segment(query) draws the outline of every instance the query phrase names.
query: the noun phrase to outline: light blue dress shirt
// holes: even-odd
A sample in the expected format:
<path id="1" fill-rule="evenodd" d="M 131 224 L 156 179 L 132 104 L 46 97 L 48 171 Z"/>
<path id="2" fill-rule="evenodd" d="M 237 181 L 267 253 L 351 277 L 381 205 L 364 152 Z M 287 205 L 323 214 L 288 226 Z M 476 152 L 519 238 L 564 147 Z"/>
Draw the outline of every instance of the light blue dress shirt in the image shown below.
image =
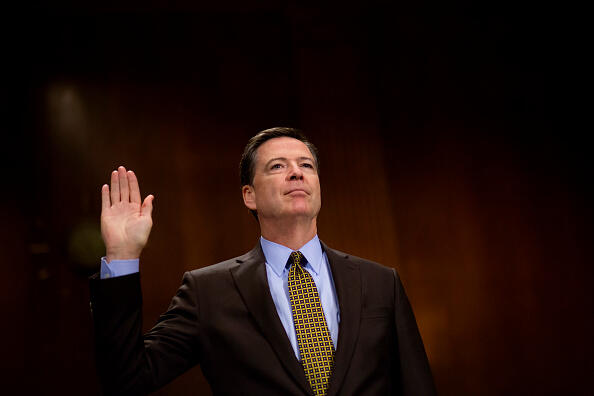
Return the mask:
<path id="1" fill-rule="evenodd" d="M 282 245 L 267 240 L 261 236 L 260 242 L 266 261 L 266 272 L 271 295 L 279 317 L 298 360 L 300 357 L 291 309 L 288 287 L 288 277 L 289 269 L 287 263 L 292 250 Z M 316 284 L 331 337 L 335 348 L 337 345 L 340 316 L 338 301 L 332 276 L 327 257 L 321 246 L 318 236 L 315 237 L 299 249 L 307 261 L 304 267 L 312 276 Z M 101 258 L 100 279 L 106 279 L 139 272 L 139 259 L 121 260 L 113 260 L 108 263 L 105 257 Z"/>

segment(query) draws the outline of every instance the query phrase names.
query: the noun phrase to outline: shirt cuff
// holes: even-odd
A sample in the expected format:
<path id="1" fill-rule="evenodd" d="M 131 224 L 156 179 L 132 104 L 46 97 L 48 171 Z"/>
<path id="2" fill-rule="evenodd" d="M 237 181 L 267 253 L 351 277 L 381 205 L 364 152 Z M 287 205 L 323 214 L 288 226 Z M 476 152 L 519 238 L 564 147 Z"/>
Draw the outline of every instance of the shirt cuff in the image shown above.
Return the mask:
<path id="1" fill-rule="evenodd" d="M 105 279 L 127 275 L 139 272 L 139 259 L 117 260 L 112 260 L 108 264 L 106 257 L 102 257 L 101 260 L 100 275 L 100 279 Z"/>

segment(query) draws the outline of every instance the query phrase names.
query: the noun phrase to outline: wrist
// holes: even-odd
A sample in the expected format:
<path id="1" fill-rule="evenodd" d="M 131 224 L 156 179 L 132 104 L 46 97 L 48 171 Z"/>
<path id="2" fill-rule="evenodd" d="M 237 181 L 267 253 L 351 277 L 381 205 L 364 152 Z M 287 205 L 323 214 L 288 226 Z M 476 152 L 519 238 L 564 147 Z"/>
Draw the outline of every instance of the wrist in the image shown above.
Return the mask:
<path id="1" fill-rule="evenodd" d="M 108 263 L 112 261 L 113 260 L 128 260 L 139 259 L 140 253 L 141 252 L 111 252 L 107 251 L 106 254 L 105 259 Z"/>

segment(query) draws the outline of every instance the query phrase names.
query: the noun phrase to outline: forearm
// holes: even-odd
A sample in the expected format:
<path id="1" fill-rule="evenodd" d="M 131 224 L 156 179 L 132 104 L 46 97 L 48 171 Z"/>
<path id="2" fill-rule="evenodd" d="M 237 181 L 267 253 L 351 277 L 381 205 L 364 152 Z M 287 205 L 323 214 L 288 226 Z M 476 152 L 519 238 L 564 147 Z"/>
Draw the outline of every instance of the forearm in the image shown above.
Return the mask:
<path id="1" fill-rule="evenodd" d="M 191 276 L 186 274 L 182 285 L 173 299 L 167 312 L 161 316 L 157 324 L 146 334 L 142 335 L 142 298 L 139 273 L 109 279 L 100 279 L 96 277 L 90 281 L 92 307 L 94 322 L 97 354 L 96 358 L 99 375 L 106 395 L 130 395 L 145 394 L 164 385 L 197 363 L 199 359 L 198 336 L 196 332 L 199 327 L 198 308 L 195 289 Z"/>
<path id="2" fill-rule="evenodd" d="M 96 361 L 98 373 L 105 395 L 135 395 L 146 394 L 150 388 L 150 383 L 146 359 L 143 348 L 142 325 L 142 296 L 140 288 L 139 273 L 103 280 L 95 278 L 90 281 L 91 306 L 94 322 L 96 349 Z"/>

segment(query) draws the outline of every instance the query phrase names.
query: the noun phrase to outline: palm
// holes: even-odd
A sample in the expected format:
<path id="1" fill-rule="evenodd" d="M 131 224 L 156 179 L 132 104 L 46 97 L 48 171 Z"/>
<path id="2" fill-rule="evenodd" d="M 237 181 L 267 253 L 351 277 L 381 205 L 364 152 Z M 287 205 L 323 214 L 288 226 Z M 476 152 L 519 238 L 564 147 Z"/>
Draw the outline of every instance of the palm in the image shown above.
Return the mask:
<path id="1" fill-rule="evenodd" d="M 102 203 L 101 226 L 102 236 L 106 247 L 108 259 L 123 259 L 138 258 L 148 239 L 152 225 L 152 195 L 148 196 L 141 206 L 140 199 L 140 193 L 136 177 L 132 171 L 126 172 L 125 168 L 121 167 L 117 171 L 113 171 L 111 179 L 111 190 L 106 184 L 102 189 Z"/>
<path id="2" fill-rule="evenodd" d="M 151 218 L 147 216 L 141 216 L 140 205 L 135 203 L 119 203 L 104 211 L 102 215 L 101 222 L 102 234 L 106 245 L 115 248 L 121 248 L 128 245 L 134 248 L 143 247 L 148 238 L 152 224 Z"/>

